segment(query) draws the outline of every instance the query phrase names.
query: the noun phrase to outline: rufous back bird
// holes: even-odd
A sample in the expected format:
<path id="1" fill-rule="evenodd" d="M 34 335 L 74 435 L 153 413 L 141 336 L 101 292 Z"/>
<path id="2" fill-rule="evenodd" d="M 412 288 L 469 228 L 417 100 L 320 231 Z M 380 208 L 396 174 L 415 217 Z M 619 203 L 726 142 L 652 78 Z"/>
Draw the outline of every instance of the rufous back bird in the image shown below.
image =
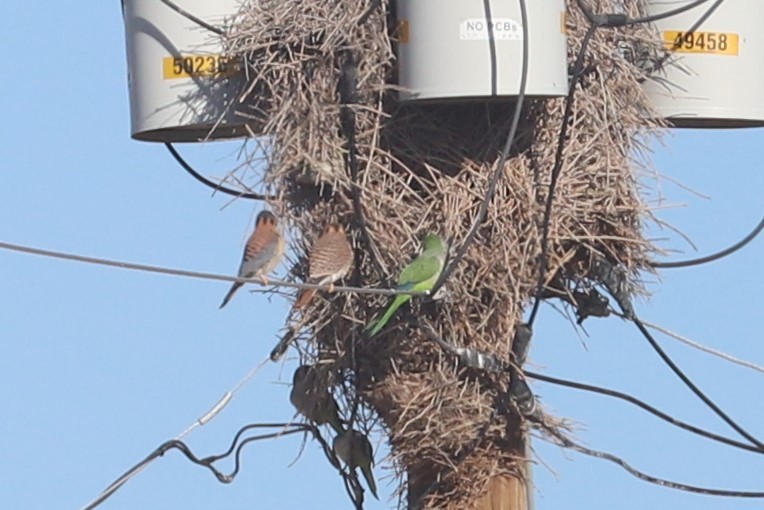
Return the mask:
<path id="1" fill-rule="evenodd" d="M 353 262 L 353 251 L 343 227 L 336 223 L 329 223 L 323 233 L 316 242 L 309 255 L 309 276 L 307 283 L 319 285 L 332 284 L 344 277 L 351 269 Z M 293 308 L 298 309 L 305 307 L 315 295 L 317 289 L 305 289 L 298 296 Z"/>
<path id="2" fill-rule="evenodd" d="M 278 221 L 274 214 L 268 211 L 263 211 L 257 216 L 255 229 L 247 241 L 238 274 L 242 278 L 249 278 L 260 277 L 263 283 L 267 285 L 267 276 L 280 262 L 284 252 L 284 240 L 278 226 Z M 228 303 L 234 294 L 244 283 L 235 281 L 224 298 L 220 306 L 221 310 Z"/>

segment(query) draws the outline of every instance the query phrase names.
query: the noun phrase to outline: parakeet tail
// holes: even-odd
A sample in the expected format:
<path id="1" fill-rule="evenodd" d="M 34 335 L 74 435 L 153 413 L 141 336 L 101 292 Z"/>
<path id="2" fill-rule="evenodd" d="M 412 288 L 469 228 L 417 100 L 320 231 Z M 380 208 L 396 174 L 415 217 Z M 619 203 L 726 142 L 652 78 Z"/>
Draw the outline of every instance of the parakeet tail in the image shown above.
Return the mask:
<path id="1" fill-rule="evenodd" d="M 366 464 L 360 468 L 366 481 L 370 491 L 374 497 L 378 500 L 377 489 L 370 464 Z"/>
<path id="2" fill-rule="evenodd" d="M 300 309 L 307 305 L 312 299 L 316 293 L 316 289 L 306 289 L 301 292 L 298 296 L 296 301 L 293 306 L 293 309 Z"/>
<path id="3" fill-rule="evenodd" d="M 234 282 L 234 283 L 224 298 L 220 306 L 219 305 L 219 309 L 222 309 L 228 303 L 235 293 L 243 284 L 243 283 L 238 282 Z"/>
<path id="4" fill-rule="evenodd" d="M 370 329 L 369 335 L 372 336 L 376 335 L 382 329 L 397 310 L 403 304 L 410 299 L 411 295 L 398 295 L 393 302 L 388 308 L 382 317 L 378 320 L 376 322 L 371 330 Z"/>

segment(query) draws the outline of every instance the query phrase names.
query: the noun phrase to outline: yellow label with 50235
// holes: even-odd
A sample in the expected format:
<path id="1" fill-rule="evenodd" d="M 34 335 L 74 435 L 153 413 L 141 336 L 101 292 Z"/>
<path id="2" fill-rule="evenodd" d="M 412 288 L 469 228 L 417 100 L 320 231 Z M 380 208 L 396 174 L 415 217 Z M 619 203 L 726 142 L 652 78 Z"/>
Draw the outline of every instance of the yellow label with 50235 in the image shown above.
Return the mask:
<path id="1" fill-rule="evenodd" d="M 184 55 L 176 57 L 165 57 L 163 60 L 163 77 L 165 80 L 195 77 L 220 78 L 233 75 L 239 68 L 238 61 L 230 57 L 222 55 Z"/>
<path id="2" fill-rule="evenodd" d="M 737 33 L 665 31 L 663 32 L 664 46 L 667 49 L 675 52 L 690 53 L 701 53 L 732 56 L 737 56 L 739 51 L 739 37 Z"/>

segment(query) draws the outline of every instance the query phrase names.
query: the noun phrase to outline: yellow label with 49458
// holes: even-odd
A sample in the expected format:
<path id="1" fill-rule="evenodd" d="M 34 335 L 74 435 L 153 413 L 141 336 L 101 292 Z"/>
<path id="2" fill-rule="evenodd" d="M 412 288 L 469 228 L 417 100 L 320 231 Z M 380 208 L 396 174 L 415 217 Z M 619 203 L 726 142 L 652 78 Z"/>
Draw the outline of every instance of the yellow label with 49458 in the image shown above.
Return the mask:
<path id="1" fill-rule="evenodd" d="M 697 32 L 663 31 L 664 47 L 667 49 L 675 52 L 688 53 L 701 53 L 731 56 L 737 56 L 739 51 L 739 36 L 735 33 L 711 32 Z"/>
<path id="2" fill-rule="evenodd" d="M 196 77 L 215 78 L 221 78 L 233 75 L 239 68 L 238 61 L 230 57 L 222 55 L 183 55 L 176 57 L 165 57 L 163 60 L 163 76 L 164 80 Z"/>

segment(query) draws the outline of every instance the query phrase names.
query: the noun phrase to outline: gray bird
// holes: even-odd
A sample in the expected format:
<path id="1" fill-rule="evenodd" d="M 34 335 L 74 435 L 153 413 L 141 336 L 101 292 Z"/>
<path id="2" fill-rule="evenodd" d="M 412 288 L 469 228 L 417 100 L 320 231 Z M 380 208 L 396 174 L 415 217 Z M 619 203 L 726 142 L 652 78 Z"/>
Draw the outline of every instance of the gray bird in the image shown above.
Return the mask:
<path id="1" fill-rule="evenodd" d="M 360 468 L 370 490 L 373 496 L 378 500 L 377 490 L 372 471 L 373 459 L 373 449 L 366 435 L 350 428 L 349 430 L 336 436 L 333 442 L 333 449 L 338 458 L 347 464 L 350 469 Z"/>
<path id="2" fill-rule="evenodd" d="M 300 365 L 293 375 L 293 385 L 290 394 L 290 400 L 298 412 L 317 425 L 329 424 L 338 434 L 342 434 L 344 430 L 336 402 L 327 388 L 322 385 L 315 366 L 311 365 Z"/>

